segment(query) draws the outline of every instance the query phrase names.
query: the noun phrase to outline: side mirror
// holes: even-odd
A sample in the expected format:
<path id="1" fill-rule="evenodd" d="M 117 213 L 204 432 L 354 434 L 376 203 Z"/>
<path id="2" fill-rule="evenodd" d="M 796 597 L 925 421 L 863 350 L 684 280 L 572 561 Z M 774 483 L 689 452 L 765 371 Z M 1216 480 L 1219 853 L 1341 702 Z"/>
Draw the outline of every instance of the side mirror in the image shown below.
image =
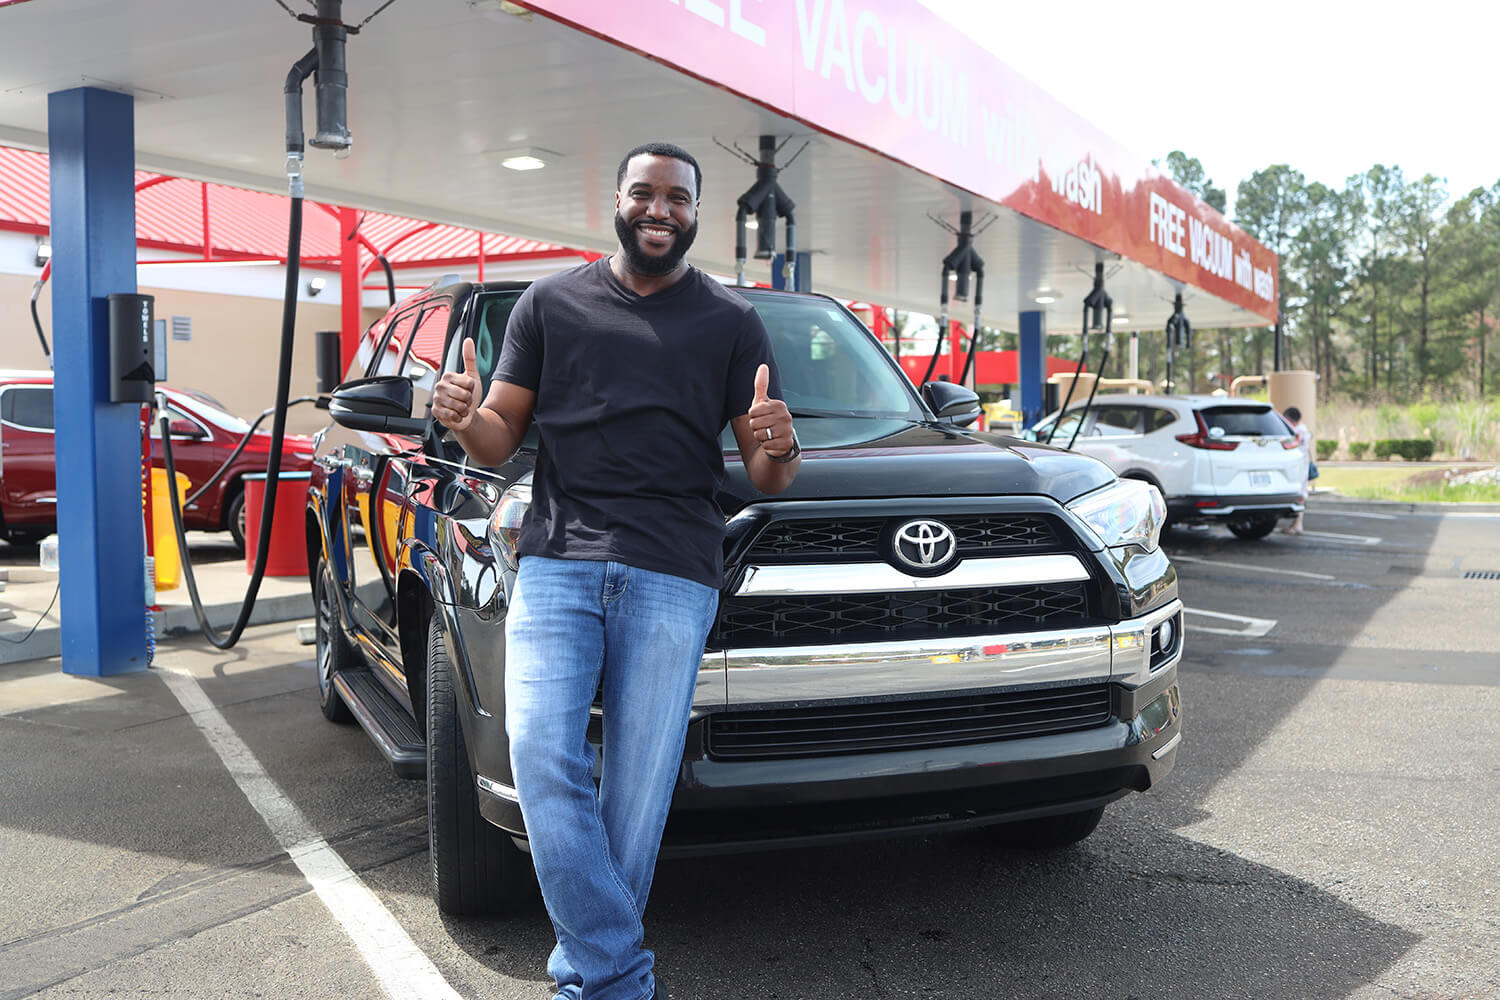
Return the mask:
<path id="1" fill-rule="evenodd" d="M 978 418 L 980 411 L 980 400 L 975 392 L 961 385 L 944 381 L 932 381 L 924 384 L 921 391 L 924 401 L 941 422 L 960 427 L 968 426 Z"/>
<path id="2" fill-rule="evenodd" d="M 193 421 L 184 419 L 176 419 L 169 422 L 169 433 L 172 438 L 199 440 L 207 438 L 207 432 Z"/>
<path id="3" fill-rule="evenodd" d="M 404 376 L 376 376 L 344 382 L 332 393 L 328 409 L 335 422 L 351 429 L 416 436 L 422 435 L 426 428 L 426 420 L 412 417 L 413 395 L 412 382 Z"/>

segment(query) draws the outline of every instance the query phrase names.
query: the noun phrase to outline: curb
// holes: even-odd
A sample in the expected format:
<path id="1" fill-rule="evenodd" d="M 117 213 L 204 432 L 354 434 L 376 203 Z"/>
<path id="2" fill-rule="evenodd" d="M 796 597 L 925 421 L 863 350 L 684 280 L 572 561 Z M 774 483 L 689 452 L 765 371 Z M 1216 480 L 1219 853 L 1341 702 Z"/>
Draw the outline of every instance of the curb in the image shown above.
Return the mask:
<path id="1" fill-rule="evenodd" d="M 1340 509 L 1361 512 L 1384 513 L 1434 513 L 1439 514 L 1460 512 L 1481 513 L 1500 513 L 1500 503 L 1486 502 L 1416 502 L 1354 498 L 1346 497 L 1336 494 L 1314 494 L 1309 497 L 1308 508 Z"/>
<path id="2" fill-rule="evenodd" d="M 249 620 L 250 626 L 312 618 L 314 614 L 311 592 L 258 598 Z M 58 625 L 38 629 L 23 643 L 0 643 L 0 665 L 60 656 L 61 630 Z M 156 639 L 173 638 L 199 634 L 198 624 L 190 604 L 170 607 L 156 614 L 154 623 Z M 220 629 L 229 628 L 237 618 L 241 605 L 236 602 L 206 606 L 205 613 L 211 624 Z"/>

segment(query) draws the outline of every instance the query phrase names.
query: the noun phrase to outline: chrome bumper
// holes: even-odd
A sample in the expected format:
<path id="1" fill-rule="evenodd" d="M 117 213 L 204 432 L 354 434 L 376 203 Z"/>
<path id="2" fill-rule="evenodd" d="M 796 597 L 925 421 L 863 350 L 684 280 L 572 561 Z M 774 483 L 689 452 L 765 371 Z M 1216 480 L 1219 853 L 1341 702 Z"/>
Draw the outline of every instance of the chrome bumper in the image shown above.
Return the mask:
<path id="1" fill-rule="evenodd" d="M 1182 613 L 1180 599 L 1148 614 L 1112 625 L 920 641 L 741 649 L 704 655 L 693 707 L 702 710 L 720 707 L 911 694 L 930 694 L 1013 686 L 1110 681 L 1137 688 L 1181 660 L 1183 643 L 1179 634 L 1172 656 L 1151 669 L 1151 633 L 1165 621 Z"/>

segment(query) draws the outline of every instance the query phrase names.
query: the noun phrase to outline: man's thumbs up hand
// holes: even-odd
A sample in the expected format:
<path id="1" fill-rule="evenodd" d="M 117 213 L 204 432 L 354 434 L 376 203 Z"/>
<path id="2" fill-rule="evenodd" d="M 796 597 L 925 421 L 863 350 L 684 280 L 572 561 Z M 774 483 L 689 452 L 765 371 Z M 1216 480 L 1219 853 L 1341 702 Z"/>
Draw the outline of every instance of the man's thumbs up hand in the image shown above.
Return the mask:
<path id="1" fill-rule="evenodd" d="M 768 365 L 762 363 L 756 371 L 754 383 L 754 395 L 748 412 L 752 434 L 762 450 L 772 457 L 784 456 L 792 449 L 793 439 L 791 415 L 783 400 L 769 398 L 770 373 Z"/>
<path id="2" fill-rule="evenodd" d="M 432 413 L 441 423 L 453 430 L 463 430 L 468 428 L 478 407 L 481 383 L 478 375 L 475 345 L 472 338 L 465 338 L 461 352 L 461 366 L 459 371 L 444 373 L 434 387 L 432 398 Z"/>

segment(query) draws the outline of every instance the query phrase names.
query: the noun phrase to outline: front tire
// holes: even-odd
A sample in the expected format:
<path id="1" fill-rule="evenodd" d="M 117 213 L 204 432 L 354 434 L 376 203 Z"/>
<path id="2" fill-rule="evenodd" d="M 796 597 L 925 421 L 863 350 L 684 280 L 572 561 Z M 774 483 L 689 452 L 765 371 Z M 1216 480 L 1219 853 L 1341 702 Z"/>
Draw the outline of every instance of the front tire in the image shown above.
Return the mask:
<path id="1" fill-rule="evenodd" d="M 529 857 L 516 845 L 509 834 L 484 819 L 479 810 L 478 793 L 458 715 L 455 671 L 449 659 L 437 615 L 429 623 L 427 651 L 427 797 L 430 857 L 434 895 L 440 912 L 454 916 L 476 915 L 515 910 L 535 898 L 538 889 Z"/>
<path id="2" fill-rule="evenodd" d="M 1247 540 L 1256 540 L 1267 536 L 1274 530 L 1277 520 L 1276 515 L 1266 514 L 1259 515 L 1248 515 L 1232 518 L 1226 521 L 1226 526 L 1236 537 Z"/>
<path id="3" fill-rule="evenodd" d="M 1068 847 L 1085 839 L 1095 830 L 1105 811 L 1103 806 L 1079 812 L 1043 817 L 1006 824 L 995 828 L 996 840 L 1004 846 L 1029 850 L 1056 850 Z"/>
<path id="4" fill-rule="evenodd" d="M 333 684 L 333 678 L 338 673 L 356 666 L 356 654 L 344 635 L 336 595 L 332 589 L 336 584 L 326 560 L 319 558 L 314 577 L 314 600 L 316 612 L 316 666 L 321 712 L 327 720 L 341 724 L 354 722 L 352 713 Z"/>

